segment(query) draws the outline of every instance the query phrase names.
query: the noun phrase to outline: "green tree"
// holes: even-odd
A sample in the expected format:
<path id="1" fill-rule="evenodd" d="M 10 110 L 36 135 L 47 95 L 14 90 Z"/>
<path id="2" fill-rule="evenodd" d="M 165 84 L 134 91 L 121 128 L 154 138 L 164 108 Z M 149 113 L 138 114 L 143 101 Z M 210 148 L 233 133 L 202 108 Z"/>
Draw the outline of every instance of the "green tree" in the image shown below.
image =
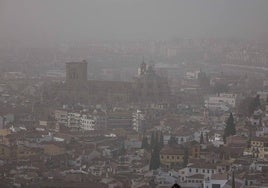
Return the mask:
<path id="1" fill-rule="evenodd" d="M 226 122 L 226 126 L 224 131 L 224 135 L 223 136 L 224 142 L 226 142 L 226 138 L 232 135 L 235 135 L 236 134 L 236 130 L 234 120 L 233 114 L 231 112 L 230 115 Z"/>
<path id="2" fill-rule="evenodd" d="M 210 142 L 209 141 L 209 137 L 207 132 L 206 134 L 206 143 Z"/>
<path id="3" fill-rule="evenodd" d="M 225 84 L 221 83 L 217 83 L 212 87 L 214 88 L 212 88 L 215 93 L 218 94 L 226 92 L 228 92 L 228 86 Z"/>
<path id="4" fill-rule="evenodd" d="M 204 139 L 203 132 L 201 132 L 200 139 L 200 144 L 204 144 Z"/>
<path id="5" fill-rule="evenodd" d="M 153 149 L 155 145 L 155 132 L 152 132 L 151 135 L 150 144 L 150 148 Z"/>
<path id="6" fill-rule="evenodd" d="M 170 147 L 171 145 L 171 147 L 175 145 L 177 145 L 177 141 L 175 137 L 172 135 L 171 135 L 169 140 L 168 143 Z"/>
<path id="7" fill-rule="evenodd" d="M 123 142 L 122 140 L 121 145 L 119 149 L 119 155 L 123 155 L 126 154 L 126 150 L 124 140 Z"/>
<path id="8" fill-rule="evenodd" d="M 155 139 L 154 143 L 157 144 L 159 144 L 159 136 L 158 131 L 155 131 Z"/>
<path id="9" fill-rule="evenodd" d="M 163 148 L 164 146 L 164 139 L 162 131 L 161 130 L 159 141 L 160 148 Z"/>
<path id="10" fill-rule="evenodd" d="M 158 144 L 156 144 L 153 149 L 151 154 L 151 158 L 149 168 L 151 170 L 155 170 L 159 168 L 160 166 L 160 149 Z"/>
<path id="11" fill-rule="evenodd" d="M 232 188 L 235 188 L 236 186 L 235 182 L 235 178 L 234 169 L 232 172 Z"/>
<path id="12" fill-rule="evenodd" d="M 257 94 L 255 98 L 251 98 L 250 103 L 249 101 L 248 112 L 248 116 L 251 116 L 254 112 L 254 111 L 259 109 L 261 107 L 260 96 L 258 95 Z"/>
<path id="13" fill-rule="evenodd" d="M 141 148 L 144 149 L 148 150 L 149 149 L 149 145 L 147 136 L 143 136 L 142 143 L 142 144 Z"/>
<path id="14" fill-rule="evenodd" d="M 187 147 L 185 147 L 184 150 L 184 154 L 183 163 L 185 167 L 187 166 L 189 158 L 189 152 Z"/>
<path id="15" fill-rule="evenodd" d="M 198 80 L 200 87 L 205 88 L 205 89 L 209 87 L 210 83 L 210 79 L 205 72 L 200 71 L 198 75 Z"/>

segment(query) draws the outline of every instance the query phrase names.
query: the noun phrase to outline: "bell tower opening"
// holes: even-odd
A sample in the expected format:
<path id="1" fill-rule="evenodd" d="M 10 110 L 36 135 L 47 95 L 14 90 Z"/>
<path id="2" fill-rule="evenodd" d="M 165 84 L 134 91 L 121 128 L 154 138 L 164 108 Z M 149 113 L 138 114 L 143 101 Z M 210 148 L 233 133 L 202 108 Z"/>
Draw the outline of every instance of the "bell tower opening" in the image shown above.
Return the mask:
<path id="1" fill-rule="evenodd" d="M 72 84 L 79 85 L 83 84 L 87 82 L 87 63 L 84 59 L 82 62 L 67 62 L 66 65 L 66 83 L 68 84 Z"/>

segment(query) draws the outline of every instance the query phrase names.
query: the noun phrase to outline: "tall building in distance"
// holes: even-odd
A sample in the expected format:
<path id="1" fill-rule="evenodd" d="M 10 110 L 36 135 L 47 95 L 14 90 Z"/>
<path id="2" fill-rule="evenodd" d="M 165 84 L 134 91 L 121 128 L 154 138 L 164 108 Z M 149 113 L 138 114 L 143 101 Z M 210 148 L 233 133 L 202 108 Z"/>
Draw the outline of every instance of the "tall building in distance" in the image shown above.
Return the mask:
<path id="1" fill-rule="evenodd" d="M 81 62 L 70 62 L 66 63 L 66 83 L 71 85 L 74 86 L 81 86 L 85 83 L 87 82 L 87 65 L 88 63 L 84 60 Z"/>
<path id="2" fill-rule="evenodd" d="M 55 94 L 57 98 L 73 103 L 103 104 L 117 104 L 136 103 L 140 104 L 163 103 L 169 102 L 168 101 L 170 94 L 169 86 L 167 80 L 168 79 L 163 78 L 156 73 L 153 65 L 148 65 L 143 61 L 139 68 L 139 76 L 130 82 L 118 81 L 89 80 L 87 78 L 87 64 L 86 60 L 81 62 L 70 62 L 66 63 L 66 78 L 65 83 L 57 87 L 58 94 Z"/>
<path id="3" fill-rule="evenodd" d="M 167 79 L 164 78 L 158 75 L 155 70 L 153 65 L 148 65 L 143 61 L 140 66 L 138 70 L 138 76 L 134 81 L 133 86 L 134 96 L 133 96 L 138 103 L 157 103 L 168 102 L 168 101 L 170 94 L 170 90 L 169 85 Z"/>

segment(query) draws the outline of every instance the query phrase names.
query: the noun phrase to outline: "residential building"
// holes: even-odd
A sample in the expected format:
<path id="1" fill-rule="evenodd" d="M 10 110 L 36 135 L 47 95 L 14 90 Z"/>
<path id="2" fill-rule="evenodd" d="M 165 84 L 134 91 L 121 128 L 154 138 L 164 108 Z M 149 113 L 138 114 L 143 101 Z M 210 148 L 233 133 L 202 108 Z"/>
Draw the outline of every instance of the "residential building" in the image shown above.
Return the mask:
<path id="1" fill-rule="evenodd" d="M 89 131 L 91 130 L 95 130 L 95 121 L 91 115 L 85 115 L 85 114 L 81 116 L 81 121 L 80 119 L 81 126 L 80 124 L 81 129 Z"/>
<path id="2" fill-rule="evenodd" d="M 181 148 L 176 147 L 172 147 L 166 146 L 160 152 L 160 163 L 164 166 L 168 168 L 172 168 L 173 167 L 182 165 L 184 161 L 184 150 Z"/>
<path id="3" fill-rule="evenodd" d="M 217 110 L 228 111 L 230 107 L 231 108 L 234 108 L 236 105 L 236 100 L 237 96 L 236 94 L 222 93 L 217 96 L 211 96 L 206 100 L 205 101 L 205 107 L 211 110 Z"/>
<path id="4" fill-rule="evenodd" d="M 133 120 L 133 124 L 132 122 L 133 130 L 135 130 L 137 132 L 142 132 L 144 130 L 145 126 L 145 115 L 142 111 L 138 110 L 132 113 L 134 114 L 132 114 Z"/>
<path id="5" fill-rule="evenodd" d="M 268 137 L 255 137 L 251 139 L 251 147 L 250 147 L 253 157 L 261 159 L 268 159 Z"/>

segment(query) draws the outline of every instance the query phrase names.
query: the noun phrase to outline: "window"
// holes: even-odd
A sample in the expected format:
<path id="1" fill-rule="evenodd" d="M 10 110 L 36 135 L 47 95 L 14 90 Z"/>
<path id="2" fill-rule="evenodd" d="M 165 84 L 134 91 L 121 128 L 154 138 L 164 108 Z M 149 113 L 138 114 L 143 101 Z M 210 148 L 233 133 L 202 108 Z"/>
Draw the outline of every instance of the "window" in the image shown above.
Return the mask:
<path id="1" fill-rule="evenodd" d="M 189 172 L 192 172 L 192 170 L 193 169 L 189 168 Z"/>
<path id="2" fill-rule="evenodd" d="M 198 169 L 196 169 L 196 173 L 198 173 Z"/>
<path id="3" fill-rule="evenodd" d="M 174 160 L 174 156 L 172 156 L 173 161 Z"/>
<path id="4" fill-rule="evenodd" d="M 181 159 L 179 158 L 181 157 L 177 156 L 177 160 Z"/>
<path id="5" fill-rule="evenodd" d="M 169 159 L 169 155 L 168 154 L 167 159 Z"/>
<path id="6" fill-rule="evenodd" d="M 202 172 L 205 173 L 205 169 L 203 169 Z"/>
<path id="7" fill-rule="evenodd" d="M 210 173 L 210 170 L 208 168 L 207 173 Z"/>

